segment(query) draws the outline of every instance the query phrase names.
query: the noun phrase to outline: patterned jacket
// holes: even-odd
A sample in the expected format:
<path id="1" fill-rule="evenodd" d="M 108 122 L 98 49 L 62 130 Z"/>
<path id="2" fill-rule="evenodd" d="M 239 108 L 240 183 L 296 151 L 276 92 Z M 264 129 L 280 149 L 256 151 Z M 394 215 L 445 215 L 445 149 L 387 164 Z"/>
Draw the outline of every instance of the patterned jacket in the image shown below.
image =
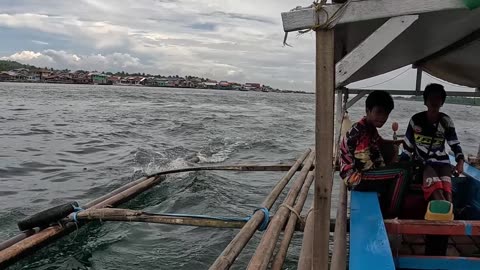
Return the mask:
<path id="1" fill-rule="evenodd" d="M 340 171 L 340 175 L 347 185 L 351 187 L 357 185 L 360 181 L 360 177 L 351 177 L 356 173 L 385 166 L 385 163 L 382 155 L 380 151 L 380 147 L 383 142 L 383 140 L 378 133 L 377 128 L 367 123 L 365 116 L 359 122 L 355 123 L 352 127 L 346 134 L 341 143 L 340 149 L 341 153 L 340 158 L 340 163 L 341 167 Z"/>

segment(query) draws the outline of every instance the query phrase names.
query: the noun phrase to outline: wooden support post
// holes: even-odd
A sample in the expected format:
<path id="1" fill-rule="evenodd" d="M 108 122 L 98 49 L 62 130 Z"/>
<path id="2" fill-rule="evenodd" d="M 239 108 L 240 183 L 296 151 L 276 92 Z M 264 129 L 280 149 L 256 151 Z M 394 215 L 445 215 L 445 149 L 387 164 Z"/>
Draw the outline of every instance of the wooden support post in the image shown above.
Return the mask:
<path id="1" fill-rule="evenodd" d="M 334 34 L 333 30 L 318 30 L 316 33 L 316 110 L 315 143 L 316 158 L 315 169 L 314 208 L 313 207 L 314 223 L 313 246 L 313 269 L 328 269 L 329 255 L 329 227 L 331 200 L 330 201 L 333 176 L 332 170 L 333 158 L 334 124 L 334 85 L 335 81 L 334 48 Z"/>
<path id="2" fill-rule="evenodd" d="M 420 96 L 422 80 L 422 77 L 423 71 L 421 67 L 417 67 L 416 82 L 416 86 L 415 90 L 416 92 L 416 96 Z"/>

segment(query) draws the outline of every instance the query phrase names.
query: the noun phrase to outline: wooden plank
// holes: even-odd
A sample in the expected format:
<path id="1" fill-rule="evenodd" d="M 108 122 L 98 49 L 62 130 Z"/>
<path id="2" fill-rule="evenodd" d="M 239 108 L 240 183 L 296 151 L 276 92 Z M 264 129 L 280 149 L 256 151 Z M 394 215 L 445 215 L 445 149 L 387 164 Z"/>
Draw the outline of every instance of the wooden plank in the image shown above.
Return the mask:
<path id="1" fill-rule="evenodd" d="M 461 235 L 476 236 L 480 235 L 480 221 L 461 221 L 457 220 L 451 221 L 438 221 L 416 220 L 386 220 L 384 221 L 386 229 L 389 233 L 394 234 L 435 235 Z"/>
<path id="2" fill-rule="evenodd" d="M 476 269 L 480 269 L 480 258 L 456 257 L 449 257 L 427 256 L 400 256 L 396 261 L 398 268 L 409 269 L 430 269 L 435 270 L 439 269 L 444 270 L 457 270 Z"/>
<path id="3" fill-rule="evenodd" d="M 350 251 L 349 270 L 381 270 L 396 269 L 395 266 L 386 230 L 383 224 L 383 219 L 380 208 L 377 193 L 373 192 L 362 192 L 352 191 L 351 196 L 350 229 Z"/>
<path id="4" fill-rule="evenodd" d="M 335 98 L 334 83 L 334 34 L 333 30 L 320 30 L 316 32 L 316 98 L 315 113 L 316 117 L 315 128 L 315 148 L 316 152 L 315 177 L 313 208 L 314 222 L 313 247 L 313 269 L 328 269 L 329 257 L 329 225 L 331 202 L 331 195 L 333 176 L 333 153 L 334 131 L 334 102 Z"/>
<path id="5" fill-rule="evenodd" d="M 407 15 L 398 17 L 391 18 L 380 27 L 362 42 L 353 50 L 348 53 L 345 57 L 336 64 L 336 87 L 340 87 L 344 85 L 347 80 L 356 72 L 362 68 L 366 64 L 396 38 L 415 22 L 420 17 L 417 15 Z"/>
<path id="6" fill-rule="evenodd" d="M 341 24 L 383 18 L 387 18 L 406 15 L 417 14 L 447 10 L 467 10 L 462 0 L 424 0 L 420 1 L 414 0 L 405 0 L 401 1 L 395 0 L 367 0 L 363 1 L 352 1 L 346 8 L 343 15 L 336 24 Z M 314 26 L 324 24 L 327 20 L 330 17 L 342 7 L 342 4 L 323 5 L 325 12 L 316 12 L 314 7 L 310 7 L 281 13 L 284 31 L 288 32 L 300 30 L 310 29 Z"/>

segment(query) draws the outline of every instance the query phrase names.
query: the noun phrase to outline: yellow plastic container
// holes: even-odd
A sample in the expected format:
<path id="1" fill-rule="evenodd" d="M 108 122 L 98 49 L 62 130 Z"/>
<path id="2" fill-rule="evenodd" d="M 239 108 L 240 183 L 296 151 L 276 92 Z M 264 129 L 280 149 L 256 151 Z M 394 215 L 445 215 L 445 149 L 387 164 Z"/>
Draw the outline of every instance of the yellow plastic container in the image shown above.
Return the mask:
<path id="1" fill-rule="evenodd" d="M 425 220 L 438 221 L 449 221 L 454 219 L 453 208 L 453 206 L 451 202 L 443 200 L 433 200 L 429 202 L 425 216 Z"/>

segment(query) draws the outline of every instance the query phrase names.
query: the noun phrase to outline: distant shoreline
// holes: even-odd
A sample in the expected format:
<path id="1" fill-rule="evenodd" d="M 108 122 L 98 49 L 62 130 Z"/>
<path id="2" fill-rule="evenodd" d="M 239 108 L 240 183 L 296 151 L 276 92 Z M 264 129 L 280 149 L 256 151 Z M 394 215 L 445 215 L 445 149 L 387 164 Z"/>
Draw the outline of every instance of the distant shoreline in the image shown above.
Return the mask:
<path id="1" fill-rule="evenodd" d="M 272 90 L 268 91 L 256 90 L 250 90 L 228 89 L 209 88 L 193 87 L 189 87 L 167 86 L 157 86 L 137 85 L 131 84 L 133 85 L 123 84 L 105 84 L 83 83 L 74 83 L 57 81 L 53 82 L 29 81 L 0 81 L 0 83 L 14 83 L 37 84 L 47 84 L 60 85 L 58 84 L 67 85 L 78 85 L 101 86 L 127 87 L 150 88 L 159 88 L 180 89 L 205 90 L 220 91 L 224 91 L 229 92 L 227 91 L 244 92 L 258 92 L 269 93 L 292 94 L 314 94 L 313 92 L 309 92 L 288 90 Z"/>

